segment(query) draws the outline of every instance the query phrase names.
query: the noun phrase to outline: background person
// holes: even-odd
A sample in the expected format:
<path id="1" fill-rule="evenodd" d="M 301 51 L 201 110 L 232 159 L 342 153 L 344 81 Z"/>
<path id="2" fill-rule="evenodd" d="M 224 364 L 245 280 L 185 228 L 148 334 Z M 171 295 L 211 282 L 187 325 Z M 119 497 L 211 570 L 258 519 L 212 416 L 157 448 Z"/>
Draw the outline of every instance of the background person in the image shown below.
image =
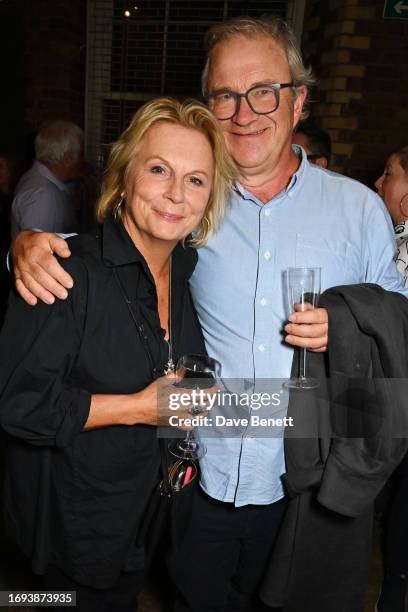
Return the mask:
<path id="1" fill-rule="evenodd" d="M 391 478 L 391 497 L 390 504 L 385 516 L 384 529 L 384 577 L 377 606 L 378 612 L 404 612 L 407 587 L 408 561 L 408 454 L 404 459 Z M 398 269 L 405 279 L 405 286 L 408 287 L 408 145 L 389 155 L 382 174 L 375 183 L 378 193 L 382 197 L 394 224 L 395 237 L 397 248 L 395 259 Z"/>
<path id="2" fill-rule="evenodd" d="M 39 229 L 44 231 L 73 232 L 78 230 L 78 222 L 75 206 L 74 192 L 72 182 L 77 179 L 82 168 L 83 146 L 83 130 L 75 124 L 65 121 L 52 121 L 45 124 L 40 130 L 35 140 L 35 160 L 33 166 L 21 178 L 17 186 L 11 212 L 11 230 L 13 239 L 23 229 Z"/>
<path id="3" fill-rule="evenodd" d="M 196 262 L 196 250 L 178 243 L 195 232 L 188 244 L 200 247 L 218 227 L 235 169 L 226 153 L 223 138 L 211 113 L 198 102 L 183 103 L 165 97 L 145 104 L 112 149 L 103 191 L 98 206 L 98 217 L 102 225 L 98 233 L 74 237 L 69 241 L 73 256 L 65 266 L 76 282 L 67 300 L 50 307 L 42 303 L 34 310 L 13 294 L 0 340 L 0 424 L 8 435 L 6 501 L 10 530 L 21 550 L 30 558 L 35 573 L 44 574 L 46 590 L 77 591 L 77 608 L 83 612 L 134 611 L 145 569 L 143 547 L 137 545 L 137 536 L 150 495 L 160 480 L 160 455 L 156 427 L 160 408 L 157 379 L 172 389 L 172 379 L 163 381 L 163 375 L 170 362 L 185 353 L 202 353 L 206 350 L 187 284 Z"/>
<path id="4" fill-rule="evenodd" d="M 328 168 L 330 164 L 331 152 L 331 139 L 329 133 L 310 122 L 306 121 L 298 124 L 292 138 L 292 143 L 302 146 L 306 153 L 307 158 L 310 162 L 323 168 Z"/>
<path id="5" fill-rule="evenodd" d="M 398 269 L 405 278 L 405 286 L 408 286 L 408 146 L 406 146 L 391 154 L 387 160 L 383 173 L 375 182 L 375 186 L 383 200 L 389 212 L 393 222 L 397 247 L 397 253 L 395 259 Z"/>
<path id="6" fill-rule="evenodd" d="M 304 66 L 294 32 L 280 19 L 257 19 L 242 17 L 215 25 L 207 36 L 208 59 L 203 74 L 203 85 L 209 105 L 222 130 L 227 147 L 238 168 L 238 180 L 232 192 L 223 225 L 199 253 L 198 263 L 190 284 L 209 353 L 223 364 L 223 377 L 251 381 L 289 378 L 295 345 L 325 352 L 328 340 L 328 317 L 324 308 L 291 315 L 289 324 L 283 301 L 282 272 L 292 266 L 322 267 L 322 288 L 370 281 L 390 290 L 403 291 L 401 278 L 393 263 L 394 245 L 392 225 L 381 199 L 360 183 L 339 175 L 324 172 L 309 163 L 299 147 L 292 147 L 293 128 L 305 115 L 304 106 L 308 86 L 314 83 L 310 70 Z M 281 479 L 286 470 L 282 437 L 258 438 L 250 432 L 239 438 L 207 438 L 207 452 L 201 462 L 201 491 L 197 492 L 188 529 L 169 569 L 181 594 L 177 609 L 198 612 L 257 609 L 256 597 L 284 513 L 284 491 Z M 61 239 L 49 234 L 37 235 L 27 232 L 17 240 L 15 251 L 17 287 L 32 305 L 38 297 L 51 301 L 50 291 L 63 298 L 72 281 L 49 254 L 53 250 L 68 257 L 69 252 Z M 304 609 L 325 610 L 326 585 L 310 584 Z M 353 610 L 347 589 L 341 589 L 338 606 Z M 354 578 L 351 566 L 345 567 L 341 584 Z M 333 576 L 338 589 L 337 556 L 333 557 Z M 282 343 L 282 328 L 288 333 Z M 283 394 L 281 410 L 288 398 Z M 358 586 L 364 596 L 364 583 Z M 355 562 L 367 563 L 366 557 Z"/>

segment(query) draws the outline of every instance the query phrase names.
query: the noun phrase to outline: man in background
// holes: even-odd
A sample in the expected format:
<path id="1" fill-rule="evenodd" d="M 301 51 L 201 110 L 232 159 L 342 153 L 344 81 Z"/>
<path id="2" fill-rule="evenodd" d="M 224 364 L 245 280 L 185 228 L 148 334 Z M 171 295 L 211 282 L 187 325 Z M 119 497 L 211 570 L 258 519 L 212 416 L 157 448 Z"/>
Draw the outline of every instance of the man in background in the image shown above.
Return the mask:
<path id="1" fill-rule="evenodd" d="M 319 128 L 310 122 L 304 122 L 299 124 L 293 135 L 292 143 L 299 145 L 305 150 L 308 160 L 312 163 L 326 169 L 330 166 L 331 148 L 331 139 L 329 134 L 324 130 Z"/>
<path id="2" fill-rule="evenodd" d="M 13 239 L 23 229 L 40 229 L 44 231 L 69 232 L 76 231 L 78 227 L 73 195 L 73 187 L 72 182 L 78 178 L 81 167 L 83 147 L 83 132 L 81 128 L 70 122 L 57 120 L 49 122 L 40 129 L 35 141 L 35 160 L 31 169 L 23 175 L 17 186 L 11 212 L 11 230 Z"/>

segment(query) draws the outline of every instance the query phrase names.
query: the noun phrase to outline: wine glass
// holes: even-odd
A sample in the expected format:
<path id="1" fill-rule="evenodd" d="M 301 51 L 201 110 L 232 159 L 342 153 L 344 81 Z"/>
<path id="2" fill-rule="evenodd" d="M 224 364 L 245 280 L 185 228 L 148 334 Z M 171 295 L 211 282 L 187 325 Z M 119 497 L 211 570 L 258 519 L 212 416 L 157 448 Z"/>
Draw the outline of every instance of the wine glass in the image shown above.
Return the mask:
<path id="1" fill-rule="evenodd" d="M 176 369 L 176 375 L 178 379 L 174 386 L 190 390 L 194 390 L 208 389 L 214 386 L 221 375 L 221 364 L 215 359 L 205 355 L 197 354 L 187 354 L 179 358 Z M 185 438 L 181 440 L 173 440 L 169 445 L 169 450 L 171 454 L 181 459 L 192 461 L 199 459 L 205 454 L 205 447 L 194 438 L 193 431 L 188 431 Z M 192 415 L 198 415 L 204 413 L 206 408 L 199 404 L 191 404 L 188 411 Z"/>
<path id="2" fill-rule="evenodd" d="M 321 268 L 300 268 L 288 268 L 287 273 L 287 279 L 288 301 L 291 312 L 300 311 L 304 311 L 315 308 L 320 294 L 321 274 Z M 316 379 L 306 376 L 306 362 L 307 348 L 298 349 L 299 361 L 299 373 L 298 377 L 291 378 L 283 384 L 286 388 L 301 389 L 312 389 L 317 387 L 319 383 Z"/>

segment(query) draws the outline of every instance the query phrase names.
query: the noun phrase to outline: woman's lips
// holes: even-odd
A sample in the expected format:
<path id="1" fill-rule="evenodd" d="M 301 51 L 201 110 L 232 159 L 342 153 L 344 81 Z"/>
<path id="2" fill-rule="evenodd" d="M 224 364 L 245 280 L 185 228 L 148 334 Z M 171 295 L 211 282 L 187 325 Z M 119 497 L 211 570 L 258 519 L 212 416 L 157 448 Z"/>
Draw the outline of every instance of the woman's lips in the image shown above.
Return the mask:
<path id="1" fill-rule="evenodd" d="M 162 211 L 156 210 L 155 211 L 157 215 L 161 218 L 166 221 L 171 222 L 177 222 L 183 219 L 183 216 L 170 213 Z"/>

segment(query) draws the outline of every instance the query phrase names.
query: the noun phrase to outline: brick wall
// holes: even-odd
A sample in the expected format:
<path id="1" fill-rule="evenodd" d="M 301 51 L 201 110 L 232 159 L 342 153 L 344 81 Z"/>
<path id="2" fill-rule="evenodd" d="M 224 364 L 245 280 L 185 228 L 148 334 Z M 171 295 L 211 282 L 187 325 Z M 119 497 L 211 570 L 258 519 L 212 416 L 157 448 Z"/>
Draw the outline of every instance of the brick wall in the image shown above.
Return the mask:
<path id="1" fill-rule="evenodd" d="M 28 0 L 25 4 L 24 18 L 25 56 L 25 118 L 27 123 L 34 131 L 43 120 L 59 118 L 73 121 L 83 126 L 84 122 L 85 88 L 86 26 L 86 0 Z"/>
<path id="2" fill-rule="evenodd" d="M 371 186 L 379 174 L 389 153 L 403 145 L 408 144 L 408 20 L 391 20 L 382 18 L 384 0 L 307 0 L 305 14 L 303 41 L 303 49 L 306 60 L 312 65 L 319 80 L 318 87 L 311 93 L 315 102 L 312 106 L 312 113 L 319 124 L 331 134 L 333 145 L 332 168 L 362 181 Z"/>

